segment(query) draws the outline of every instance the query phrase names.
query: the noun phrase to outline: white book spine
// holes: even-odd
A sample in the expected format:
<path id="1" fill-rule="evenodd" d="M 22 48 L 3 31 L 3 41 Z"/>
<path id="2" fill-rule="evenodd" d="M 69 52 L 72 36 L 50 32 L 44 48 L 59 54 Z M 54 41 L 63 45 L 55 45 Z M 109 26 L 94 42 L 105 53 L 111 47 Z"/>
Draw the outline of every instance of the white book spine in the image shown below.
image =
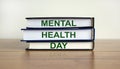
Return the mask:
<path id="1" fill-rule="evenodd" d="M 84 29 L 80 29 L 78 30 L 23 30 L 23 40 L 92 40 L 93 38 L 93 29 L 89 29 L 83 30 Z"/>
<path id="2" fill-rule="evenodd" d="M 90 19 L 29 19 L 28 21 L 27 19 L 28 26 L 26 27 L 33 28 L 55 28 L 68 27 L 83 27 L 92 26 L 92 20 Z"/>
<path id="3" fill-rule="evenodd" d="M 45 43 L 30 43 L 29 49 L 92 49 L 93 47 L 93 42 L 49 42 Z"/>

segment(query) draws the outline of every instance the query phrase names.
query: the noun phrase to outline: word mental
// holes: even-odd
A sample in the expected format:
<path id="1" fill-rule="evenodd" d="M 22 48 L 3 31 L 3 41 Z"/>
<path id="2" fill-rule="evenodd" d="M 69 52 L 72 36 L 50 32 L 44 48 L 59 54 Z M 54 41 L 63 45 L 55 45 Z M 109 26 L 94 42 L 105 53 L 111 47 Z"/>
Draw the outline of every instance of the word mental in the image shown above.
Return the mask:
<path id="1" fill-rule="evenodd" d="M 57 26 L 57 27 L 61 26 L 68 27 L 66 26 L 70 27 L 68 26 L 73 26 L 73 27 L 77 25 L 74 24 L 74 20 L 41 20 L 41 26 Z"/>

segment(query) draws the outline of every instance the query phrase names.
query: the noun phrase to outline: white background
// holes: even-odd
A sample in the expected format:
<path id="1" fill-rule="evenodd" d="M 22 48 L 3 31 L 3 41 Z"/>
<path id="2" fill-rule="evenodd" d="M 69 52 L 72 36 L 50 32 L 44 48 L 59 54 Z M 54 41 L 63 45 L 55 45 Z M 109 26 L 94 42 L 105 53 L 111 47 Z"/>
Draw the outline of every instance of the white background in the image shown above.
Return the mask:
<path id="1" fill-rule="evenodd" d="M 83 17 L 81 16 L 88 17 L 95 17 L 95 21 L 96 35 L 96 39 L 120 39 L 120 0 L 0 0 L 0 39 L 15 38 L 22 38 L 22 33 L 20 29 L 23 28 L 25 28 L 27 24 L 25 18 L 26 17 L 36 17 L 43 16 L 64 17 Z"/>

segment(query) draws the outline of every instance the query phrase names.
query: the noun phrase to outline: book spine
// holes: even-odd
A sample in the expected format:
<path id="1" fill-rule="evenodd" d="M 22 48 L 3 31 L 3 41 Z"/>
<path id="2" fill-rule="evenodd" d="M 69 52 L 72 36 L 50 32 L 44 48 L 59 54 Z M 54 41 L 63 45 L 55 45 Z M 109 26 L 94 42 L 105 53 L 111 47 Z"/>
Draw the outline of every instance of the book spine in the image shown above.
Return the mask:
<path id="1" fill-rule="evenodd" d="M 67 19 L 63 18 L 59 19 L 55 18 L 54 19 L 50 18 L 32 18 L 34 19 L 30 18 L 26 18 L 28 22 L 28 27 L 26 28 L 61 28 L 74 27 L 94 27 L 94 18 L 77 18 L 75 19 L 76 18 L 72 19 Z"/>
<path id="2" fill-rule="evenodd" d="M 29 49 L 92 49 L 93 43 L 94 42 L 49 42 L 45 43 L 30 43 Z M 74 45 L 74 46 L 73 47 L 73 45 Z"/>
<path id="3" fill-rule="evenodd" d="M 93 31 L 94 33 L 94 29 L 84 29 L 86 30 L 82 29 L 83 30 L 79 29 L 77 30 L 61 30 L 63 31 L 59 30 L 26 30 L 22 31 L 24 32 L 23 38 L 24 36 L 24 40 L 49 40 L 47 41 L 52 40 L 79 40 L 77 41 L 82 40 L 93 40 L 94 39 L 93 35 L 94 35 Z"/>

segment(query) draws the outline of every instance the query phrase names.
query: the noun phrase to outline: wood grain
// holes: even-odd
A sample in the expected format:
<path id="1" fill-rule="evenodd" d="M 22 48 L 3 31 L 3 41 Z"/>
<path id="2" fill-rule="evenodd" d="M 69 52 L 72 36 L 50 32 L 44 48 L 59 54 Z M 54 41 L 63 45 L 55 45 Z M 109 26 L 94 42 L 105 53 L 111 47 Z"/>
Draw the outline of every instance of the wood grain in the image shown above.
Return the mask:
<path id="1" fill-rule="evenodd" d="M 25 51 L 25 48 L 29 45 L 23 42 L 19 42 L 21 41 L 18 39 L 1 39 L 0 42 L 0 69 L 120 69 L 120 40 L 96 40 L 95 43 L 95 47 L 94 51 Z"/>

